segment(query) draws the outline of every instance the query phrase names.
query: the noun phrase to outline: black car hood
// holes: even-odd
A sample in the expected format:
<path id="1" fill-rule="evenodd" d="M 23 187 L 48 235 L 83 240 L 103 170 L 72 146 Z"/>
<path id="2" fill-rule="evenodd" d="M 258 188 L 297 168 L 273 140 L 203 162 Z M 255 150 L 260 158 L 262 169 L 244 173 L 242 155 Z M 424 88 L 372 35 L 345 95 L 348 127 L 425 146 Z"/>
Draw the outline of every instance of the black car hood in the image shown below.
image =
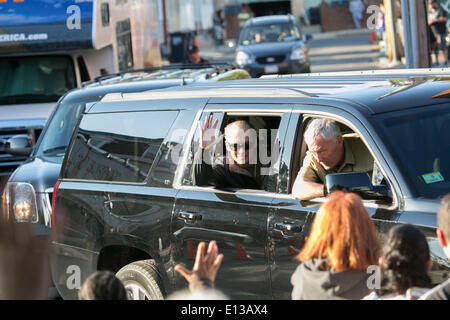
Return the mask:
<path id="1" fill-rule="evenodd" d="M 43 192 L 49 188 L 53 188 L 58 178 L 62 163 L 63 157 L 49 157 L 48 161 L 44 160 L 46 159 L 36 158 L 32 159 L 24 163 L 15 170 L 11 176 L 8 181 L 11 182 L 24 182 L 32 184 L 36 192 L 39 193 Z"/>
<path id="2" fill-rule="evenodd" d="M 262 56 L 279 55 L 285 55 L 291 52 L 295 48 L 302 47 L 304 46 L 303 41 L 292 41 L 288 42 L 279 42 L 263 43 L 244 46 L 239 46 L 238 49 L 239 51 L 243 51 L 251 54 L 256 57 Z"/>

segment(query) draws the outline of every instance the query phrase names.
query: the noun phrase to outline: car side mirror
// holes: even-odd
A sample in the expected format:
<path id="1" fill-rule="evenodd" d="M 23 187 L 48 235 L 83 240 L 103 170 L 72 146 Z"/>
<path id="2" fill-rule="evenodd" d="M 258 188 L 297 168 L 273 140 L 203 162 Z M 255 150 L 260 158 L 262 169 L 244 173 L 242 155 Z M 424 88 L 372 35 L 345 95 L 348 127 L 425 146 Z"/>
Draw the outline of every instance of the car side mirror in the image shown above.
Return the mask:
<path id="1" fill-rule="evenodd" d="M 373 186 L 369 176 L 366 172 L 350 172 L 348 173 L 327 174 L 325 178 L 324 189 L 324 195 L 326 196 L 332 192 L 338 190 L 357 193 L 362 198 L 366 200 L 391 200 L 390 189 L 385 185 L 381 185 Z"/>
<path id="2" fill-rule="evenodd" d="M 16 135 L 8 139 L 5 144 L 5 151 L 8 153 L 12 155 L 19 156 L 29 156 L 31 153 L 33 148 L 32 147 L 29 141 L 29 139 L 28 135 L 22 135 Z"/>

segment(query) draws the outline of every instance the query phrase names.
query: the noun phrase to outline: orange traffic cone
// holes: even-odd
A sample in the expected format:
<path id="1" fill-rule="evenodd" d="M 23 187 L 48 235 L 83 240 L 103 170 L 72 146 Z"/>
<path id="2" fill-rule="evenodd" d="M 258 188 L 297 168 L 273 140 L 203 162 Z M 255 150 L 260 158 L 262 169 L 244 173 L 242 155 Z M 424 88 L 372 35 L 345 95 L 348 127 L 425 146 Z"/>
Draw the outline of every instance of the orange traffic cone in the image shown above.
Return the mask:
<path id="1" fill-rule="evenodd" d="M 371 29 L 370 36 L 370 41 L 371 43 L 375 42 L 376 38 L 375 40 L 375 32 L 372 30 Z"/>

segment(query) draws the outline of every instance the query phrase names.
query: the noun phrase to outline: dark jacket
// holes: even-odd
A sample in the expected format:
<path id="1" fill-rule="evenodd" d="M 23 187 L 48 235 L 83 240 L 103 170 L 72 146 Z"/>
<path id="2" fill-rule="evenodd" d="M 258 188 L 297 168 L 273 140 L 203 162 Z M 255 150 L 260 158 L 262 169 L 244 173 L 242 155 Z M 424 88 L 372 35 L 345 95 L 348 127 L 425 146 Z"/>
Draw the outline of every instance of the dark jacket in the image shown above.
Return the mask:
<path id="1" fill-rule="evenodd" d="M 199 186 L 213 186 L 217 188 L 233 188 L 256 189 L 261 189 L 261 182 L 247 175 L 238 173 L 230 170 L 229 166 L 226 163 L 225 159 L 216 159 L 214 165 L 208 164 L 214 162 L 208 149 L 205 153 L 205 156 L 209 157 L 210 161 L 204 161 L 202 158 L 203 149 L 199 149 L 195 154 L 192 179 L 193 179 L 193 184 Z"/>
<path id="2" fill-rule="evenodd" d="M 291 277 L 291 284 L 293 285 L 292 296 L 292 300 L 318 300 L 347 299 L 358 300 L 366 296 L 370 291 L 367 285 L 367 280 L 370 275 L 364 270 L 352 270 L 341 272 L 337 272 L 332 269 L 327 271 L 319 268 L 326 260 L 313 259 L 304 262 L 299 265 Z"/>

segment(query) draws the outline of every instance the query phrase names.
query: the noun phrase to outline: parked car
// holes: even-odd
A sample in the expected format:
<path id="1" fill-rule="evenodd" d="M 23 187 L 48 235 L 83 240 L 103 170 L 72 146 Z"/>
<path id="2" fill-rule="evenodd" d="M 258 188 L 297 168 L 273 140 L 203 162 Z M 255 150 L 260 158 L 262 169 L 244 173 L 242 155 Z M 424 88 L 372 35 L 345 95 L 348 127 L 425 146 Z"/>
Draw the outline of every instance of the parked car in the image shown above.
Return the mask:
<path id="1" fill-rule="evenodd" d="M 299 26 L 295 19 L 292 15 L 273 15 L 253 18 L 247 21 L 240 32 L 235 59 L 236 64 L 240 67 L 248 70 L 252 77 L 258 77 L 265 74 L 310 73 L 310 62 L 307 43 L 311 39 L 311 35 L 303 35 Z"/>
<path id="2" fill-rule="evenodd" d="M 57 180 L 65 152 L 74 128 L 83 110 L 90 105 L 102 99 L 106 94 L 113 93 L 119 94 L 160 89 L 176 86 L 190 85 L 203 82 L 245 78 L 250 77 L 246 71 L 225 65 L 185 66 L 180 65 L 167 67 L 144 69 L 148 72 L 133 72 L 129 71 L 100 77 L 83 84 L 83 88 L 71 90 L 61 98 L 50 117 L 39 139 L 34 147 L 29 144 L 29 135 L 16 135 L 9 138 L 6 144 L 6 152 L 14 155 L 29 156 L 28 160 L 13 171 L 6 184 L 3 196 L 3 213 L 17 221 L 30 221 L 43 227 L 37 228 L 39 233 L 49 232 L 51 227 L 51 212 L 53 188 Z"/>
<path id="3" fill-rule="evenodd" d="M 196 247 L 199 241 L 216 240 L 224 259 L 216 279 L 216 286 L 234 299 L 290 299 L 291 289 L 290 278 L 298 263 L 294 258 L 301 249 L 308 234 L 316 212 L 326 198 L 318 198 L 307 201 L 294 200 L 291 193 L 292 186 L 307 151 L 302 134 L 310 120 L 322 117 L 333 119 L 339 123 L 342 133 L 362 140 L 374 159 L 374 168 L 379 173 L 373 175 L 372 181 L 355 182 L 361 173 L 347 173 L 350 179 L 339 182 L 351 190 L 358 190 L 382 240 L 391 226 L 401 223 L 416 225 L 428 238 L 434 263 L 431 276 L 434 283 L 444 281 L 450 266 L 436 238 L 436 215 L 441 197 L 450 191 L 448 132 L 450 125 L 450 98 L 448 94 L 448 76 L 443 73 L 437 75 L 421 70 L 395 70 L 395 73 L 360 72 L 243 80 L 166 89 L 157 91 L 104 96 L 101 101 L 86 109 L 77 125 L 67 150 L 53 195 L 55 200 L 52 216 L 56 237 L 53 243 L 51 268 L 56 287 L 64 299 L 76 299 L 78 287 L 73 284 L 71 270 L 77 267 L 80 283 L 96 270 L 109 270 L 115 272 L 135 299 L 161 299 L 178 289 L 187 288 L 186 280 L 174 271 L 174 266 L 180 262 L 190 268 L 194 262 Z M 258 158 L 266 178 L 262 190 L 197 186 L 192 178 L 193 160 L 198 147 L 198 122 L 212 115 L 217 121 L 221 132 L 226 124 L 236 119 L 246 119 L 261 133 L 270 133 L 264 141 L 270 141 L 267 149 L 260 147 L 266 159 Z M 223 155 L 219 144 L 213 155 Z"/>

